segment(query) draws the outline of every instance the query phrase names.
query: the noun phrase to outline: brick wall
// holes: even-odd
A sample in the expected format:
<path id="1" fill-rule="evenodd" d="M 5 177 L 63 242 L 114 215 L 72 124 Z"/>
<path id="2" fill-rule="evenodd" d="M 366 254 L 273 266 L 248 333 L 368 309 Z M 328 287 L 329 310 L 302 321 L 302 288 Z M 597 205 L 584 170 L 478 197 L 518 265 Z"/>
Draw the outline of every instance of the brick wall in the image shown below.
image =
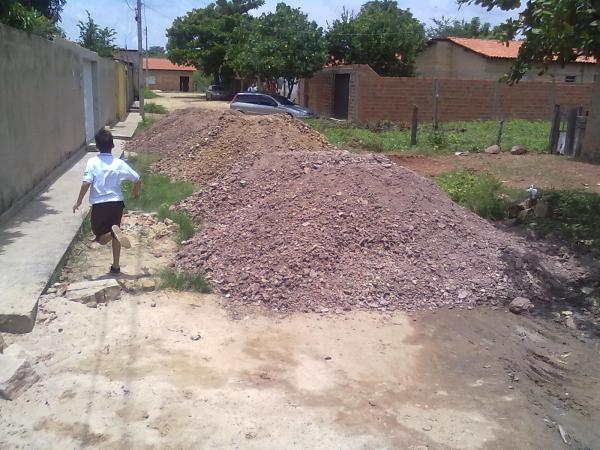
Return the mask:
<path id="1" fill-rule="evenodd" d="M 584 110 L 589 109 L 593 83 L 558 83 L 525 81 L 512 86 L 501 82 L 489 80 L 470 80 L 438 79 L 438 117 L 440 121 L 510 118 L 536 119 L 545 120 L 549 119 L 555 103 L 565 106 L 584 106 Z M 431 121 L 433 117 L 433 102 L 436 80 L 431 78 L 380 77 L 368 65 L 355 65 L 325 69 L 311 78 L 302 80 L 299 89 L 299 101 L 319 115 L 331 116 L 333 109 L 333 83 L 335 73 L 351 73 L 349 109 L 349 120 L 360 122 L 378 120 L 410 121 L 413 105 L 418 105 L 420 121 Z"/>
<path id="2" fill-rule="evenodd" d="M 193 85 L 192 76 L 194 72 L 188 71 L 179 71 L 157 70 L 149 70 L 149 77 L 155 77 L 155 83 L 147 85 L 151 89 L 156 89 L 166 91 L 180 91 L 180 77 L 182 76 L 189 77 L 189 91 L 193 91 Z"/>

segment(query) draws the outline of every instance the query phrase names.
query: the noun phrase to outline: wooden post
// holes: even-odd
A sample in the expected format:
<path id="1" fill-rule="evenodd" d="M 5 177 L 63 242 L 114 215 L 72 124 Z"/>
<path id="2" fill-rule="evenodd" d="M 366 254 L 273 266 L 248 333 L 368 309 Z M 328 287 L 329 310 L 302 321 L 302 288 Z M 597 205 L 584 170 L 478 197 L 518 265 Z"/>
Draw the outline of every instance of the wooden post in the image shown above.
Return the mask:
<path id="1" fill-rule="evenodd" d="M 551 154 L 555 152 L 557 148 L 560 132 L 560 105 L 555 104 L 552 118 L 552 122 L 550 134 L 549 139 L 549 150 Z"/>
<path id="2" fill-rule="evenodd" d="M 504 119 L 500 120 L 498 133 L 496 143 L 497 146 L 500 146 L 501 144 L 502 132 L 503 134 Z"/>
<path id="3" fill-rule="evenodd" d="M 434 87 L 433 108 L 433 124 L 434 130 L 438 130 L 438 109 L 439 87 L 439 80 L 436 79 L 434 82 Z"/>
<path id="4" fill-rule="evenodd" d="M 415 105 L 413 105 L 412 116 L 411 132 L 410 143 L 411 146 L 415 146 L 417 143 L 417 138 L 418 116 L 418 107 Z"/>
<path id="5" fill-rule="evenodd" d="M 573 108 L 569 110 L 567 121 L 567 125 L 565 141 L 565 154 L 570 155 L 574 155 L 575 134 L 576 130 L 577 108 Z"/>

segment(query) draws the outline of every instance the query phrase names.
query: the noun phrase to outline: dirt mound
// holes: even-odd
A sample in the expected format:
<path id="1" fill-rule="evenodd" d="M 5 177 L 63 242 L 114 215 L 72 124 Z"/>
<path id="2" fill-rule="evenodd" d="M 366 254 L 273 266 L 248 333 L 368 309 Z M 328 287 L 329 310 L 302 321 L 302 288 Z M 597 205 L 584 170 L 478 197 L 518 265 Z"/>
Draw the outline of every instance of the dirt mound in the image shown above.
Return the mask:
<path id="1" fill-rule="evenodd" d="M 158 171 L 173 177 L 201 185 L 226 172 L 242 157 L 268 152 L 289 151 L 320 151 L 332 149 L 323 136 L 300 121 L 282 115 L 262 116 L 248 116 L 232 111 L 223 112 L 193 109 L 174 112 L 152 126 L 148 131 L 128 144 L 127 151 L 157 153 L 165 156 L 153 167 Z"/>
<path id="2" fill-rule="evenodd" d="M 205 273 L 220 290 L 235 302 L 250 303 L 261 302 L 278 311 L 362 308 L 389 309 L 412 309 L 500 300 L 522 293 L 518 281 L 511 278 L 512 268 L 505 258 L 506 236 L 483 219 L 453 203 L 433 183 L 379 156 L 357 156 L 346 152 L 335 151 L 326 153 L 293 152 L 266 154 L 252 160 L 245 160 L 231 171 L 185 201 L 179 206 L 207 225 L 177 255 L 177 266 L 182 269 Z"/>

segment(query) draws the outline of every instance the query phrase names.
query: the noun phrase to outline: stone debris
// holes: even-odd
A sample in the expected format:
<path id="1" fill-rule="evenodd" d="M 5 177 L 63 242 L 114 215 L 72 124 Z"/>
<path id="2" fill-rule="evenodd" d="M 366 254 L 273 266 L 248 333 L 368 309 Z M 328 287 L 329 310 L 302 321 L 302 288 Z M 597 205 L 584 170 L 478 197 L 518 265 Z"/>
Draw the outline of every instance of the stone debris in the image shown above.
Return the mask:
<path id="1" fill-rule="evenodd" d="M 529 299 L 522 297 L 516 297 L 509 305 L 509 310 L 516 314 L 520 314 L 531 311 L 534 307 L 534 306 Z"/>
<path id="2" fill-rule="evenodd" d="M 79 302 L 91 307 L 95 307 L 100 303 L 105 303 L 109 301 L 119 299 L 121 294 L 121 287 L 117 280 L 112 279 L 106 279 L 87 281 L 83 281 L 69 284 L 64 296 L 67 300 Z"/>
<path id="3" fill-rule="evenodd" d="M 13 344 L 7 348 L 4 353 L 0 355 L 0 397 L 7 400 L 12 400 L 28 389 L 40 379 L 40 377 L 33 368 L 26 352 L 20 347 Z"/>
<path id="4" fill-rule="evenodd" d="M 489 147 L 487 147 L 484 151 L 485 153 L 490 154 L 497 154 L 501 153 L 501 148 L 497 145 L 493 145 Z"/>
<path id="5" fill-rule="evenodd" d="M 510 152 L 513 155 L 522 155 L 528 153 L 528 152 L 527 148 L 522 145 L 516 145 L 514 146 L 513 146 Z"/>
<path id="6" fill-rule="evenodd" d="M 151 292 L 155 290 L 156 286 L 156 284 L 154 280 L 152 279 L 144 279 L 142 282 L 142 291 L 147 292 Z"/>

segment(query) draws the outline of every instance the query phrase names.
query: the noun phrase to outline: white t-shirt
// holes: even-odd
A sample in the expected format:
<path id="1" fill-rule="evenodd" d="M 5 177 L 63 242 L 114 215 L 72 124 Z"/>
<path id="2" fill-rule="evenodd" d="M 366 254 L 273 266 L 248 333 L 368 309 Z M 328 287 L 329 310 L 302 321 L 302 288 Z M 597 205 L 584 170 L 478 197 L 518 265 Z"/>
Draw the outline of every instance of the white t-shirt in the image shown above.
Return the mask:
<path id="1" fill-rule="evenodd" d="M 128 181 L 137 182 L 140 178 L 139 174 L 132 169 L 127 163 L 109 153 L 100 153 L 100 154 L 88 160 L 84 174 L 83 181 L 91 184 L 89 199 L 91 204 L 119 201 L 123 201 L 123 195 L 120 186 L 122 181 Z"/>

